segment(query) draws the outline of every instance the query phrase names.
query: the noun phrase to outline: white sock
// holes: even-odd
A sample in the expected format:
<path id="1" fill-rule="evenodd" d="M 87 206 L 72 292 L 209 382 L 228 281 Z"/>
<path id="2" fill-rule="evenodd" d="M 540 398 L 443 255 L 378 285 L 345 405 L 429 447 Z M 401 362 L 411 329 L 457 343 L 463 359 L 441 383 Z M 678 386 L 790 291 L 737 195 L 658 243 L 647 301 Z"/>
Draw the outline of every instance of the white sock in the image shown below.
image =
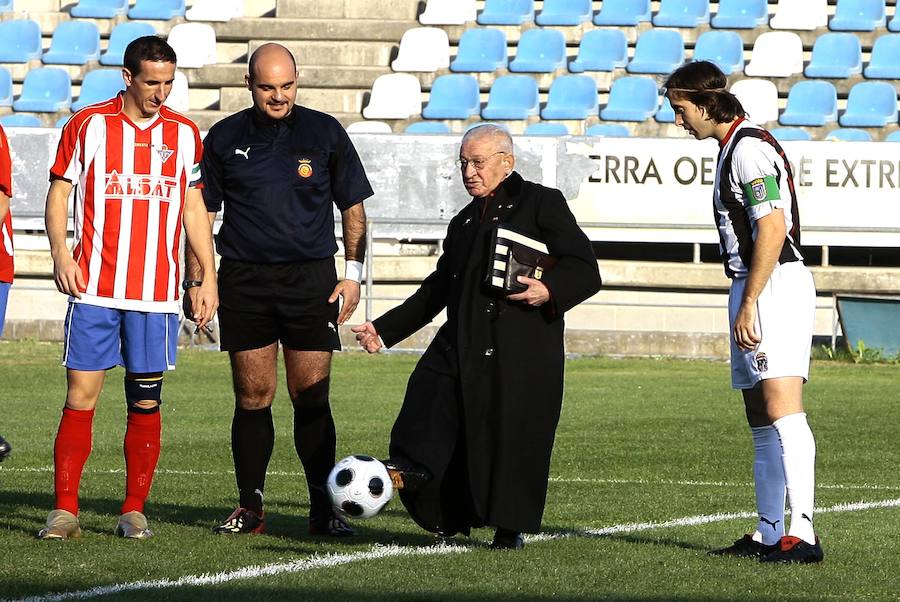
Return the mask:
<path id="1" fill-rule="evenodd" d="M 783 416 L 772 424 L 778 432 L 783 452 L 783 462 L 788 501 L 791 509 L 791 520 L 788 535 L 795 536 L 811 544 L 815 544 L 815 535 L 812 522 L 813 518 L 815 478 L 815 441 L 804 412 Z"/>
<path id="2" fill-rule="evenodd" d="M 751 427 L 755 453 L 755 459 L 753 469 L 757 508 L 759 520 L 753 539 L 766 545 L 775 545 L 784 534 L 785 494 L 785 476 L 782 455 L 782 448 L 776 429 L 772 425 L 759 427 Z"/>

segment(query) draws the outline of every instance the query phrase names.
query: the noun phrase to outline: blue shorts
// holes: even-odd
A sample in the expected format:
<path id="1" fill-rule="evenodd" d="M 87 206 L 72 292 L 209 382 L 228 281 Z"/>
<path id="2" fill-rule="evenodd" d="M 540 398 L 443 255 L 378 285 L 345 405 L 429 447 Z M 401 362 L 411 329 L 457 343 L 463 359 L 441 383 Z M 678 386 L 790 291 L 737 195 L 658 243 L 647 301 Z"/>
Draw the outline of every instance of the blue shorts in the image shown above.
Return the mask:
<path id="1" fill-rule="evenodd" d="M 9 291 L 11 287 L 11 283 L 0 282 L 0 336 L 2 336 L 4 328 L 6 311 Z"/>
<path id="2" fill-rule="evenodd" d="M 109 308 L 80 303 L 70 303 L 65 321 L 63 365 L 71 369 L 89 371 L 104 370 L 120 365 L 131 373 L 154 373 L 174 369 L 175 365 L 179 322 L 178 314 L 144 312 Z"/>

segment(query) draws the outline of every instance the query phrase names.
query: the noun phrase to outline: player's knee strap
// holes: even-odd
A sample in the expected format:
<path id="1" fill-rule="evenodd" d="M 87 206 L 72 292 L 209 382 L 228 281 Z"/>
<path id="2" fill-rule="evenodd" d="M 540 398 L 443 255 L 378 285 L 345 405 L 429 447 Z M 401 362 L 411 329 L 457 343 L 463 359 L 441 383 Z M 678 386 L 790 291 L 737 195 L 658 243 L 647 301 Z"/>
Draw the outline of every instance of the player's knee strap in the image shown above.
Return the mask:
<path id="1" fill-rule="evenodd" d="M 159 411 L 159 407 L 162 403 L 161 398 L 162 376 L 150 378 L 124 378 L 124 386 L 126 403 L 129 411 L 140 413 L 151 414 Z M 150 408 L 139 406 L 138 402 L 151 401 L 157 402 L 154 406 Z"/>

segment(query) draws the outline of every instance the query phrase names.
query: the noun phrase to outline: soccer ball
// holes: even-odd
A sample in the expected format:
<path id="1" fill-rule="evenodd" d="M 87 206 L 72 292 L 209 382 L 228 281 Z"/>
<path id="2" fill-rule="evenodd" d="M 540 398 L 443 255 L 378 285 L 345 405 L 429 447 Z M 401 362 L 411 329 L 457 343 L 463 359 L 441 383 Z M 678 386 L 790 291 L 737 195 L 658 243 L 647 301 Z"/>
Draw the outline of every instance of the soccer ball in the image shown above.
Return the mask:
<path id="1" fill-rule="evenodd" d="M 393 493 L 393 485 L 384 464 L 372 457 L 364 455 L 353 455 L 340 460 L 328 475 L 327 488 L 334 510 L 349 518 L 372 518 L 391 500 Z"/>

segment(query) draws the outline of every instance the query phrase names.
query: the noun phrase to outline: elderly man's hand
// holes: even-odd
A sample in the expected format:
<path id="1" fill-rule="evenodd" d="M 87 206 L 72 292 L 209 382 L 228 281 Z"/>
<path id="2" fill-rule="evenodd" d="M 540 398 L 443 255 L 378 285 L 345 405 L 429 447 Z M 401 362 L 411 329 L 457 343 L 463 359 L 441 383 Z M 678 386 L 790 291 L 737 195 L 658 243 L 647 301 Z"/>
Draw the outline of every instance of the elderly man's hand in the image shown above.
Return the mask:
<path id="1" fill-rule="evenodd" d="M 550 300 L 550 290 L 539 280 L 523 276 L 518 276 L 518 281 L 528 287 L 525 291 L 507 296 L 507 300 L 516 302 L 521 301 L 532 307 L 539 307 Z"/>
<path id="2" fill-rule="evenodd" d="M 364 322 L 366 323 L 350 328 L 356 335 L 356 339 L 362 348 L 363 348 L 369 353 L 375 353 L 381 349 L 384 345 L 372 322 Z"/>

